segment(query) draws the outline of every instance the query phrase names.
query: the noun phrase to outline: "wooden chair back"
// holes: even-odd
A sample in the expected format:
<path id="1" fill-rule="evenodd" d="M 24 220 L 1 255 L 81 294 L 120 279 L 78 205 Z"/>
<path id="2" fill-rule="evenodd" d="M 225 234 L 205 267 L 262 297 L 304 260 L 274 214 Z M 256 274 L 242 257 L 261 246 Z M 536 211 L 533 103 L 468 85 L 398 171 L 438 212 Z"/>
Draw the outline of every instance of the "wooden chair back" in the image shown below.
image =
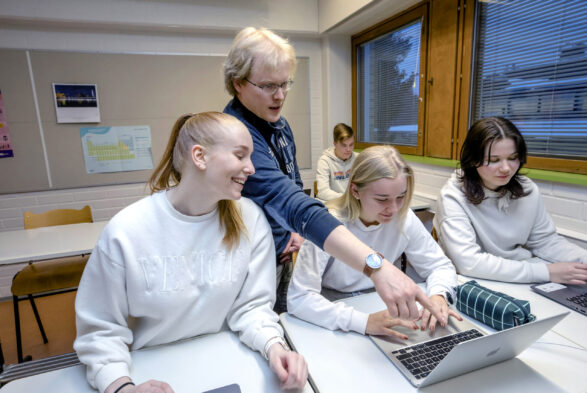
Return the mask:
<path id="1" fill-rule="evenodd" d="M 91 223 L 93 220 L 90 206 L 87 205 L 78 210 L 74 209 L 57 209 L 38 214 L 28 211 L 24 215 L 24 229 L 31 229 L 41 227 L 72 224 L 79 223 Z"/>
<path id="2" fill-rule="evenodd" d="M 313 186 L 314 193 L 313 197 L 316 198 L 318 193 L 317 182 L 318 181 L 314 181 Z"/>

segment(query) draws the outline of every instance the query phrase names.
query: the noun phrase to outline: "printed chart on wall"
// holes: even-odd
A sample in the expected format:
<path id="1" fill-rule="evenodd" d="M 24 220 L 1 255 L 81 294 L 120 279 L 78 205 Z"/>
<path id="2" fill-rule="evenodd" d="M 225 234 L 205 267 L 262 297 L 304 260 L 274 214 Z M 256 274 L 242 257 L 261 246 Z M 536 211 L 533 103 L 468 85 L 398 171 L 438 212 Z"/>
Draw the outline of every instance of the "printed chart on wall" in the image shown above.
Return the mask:
<path id="1" fill-rule="evenodd" d="M 86 127 L 80 129 L 80 133 L 87 173 L 97 173 L 131 171 L 153 169 L 152 147 L 150 126 L 119 126 L 117 127 Z"/>
<path id="2" fill-rule="evenodd" d="M 14 156 L 13 152 L 13 148 L 11 142 L 10 134 L 4 110 L 4 107 L 1 89 L 0 92 L 0 158 L 10 157 Z"/>

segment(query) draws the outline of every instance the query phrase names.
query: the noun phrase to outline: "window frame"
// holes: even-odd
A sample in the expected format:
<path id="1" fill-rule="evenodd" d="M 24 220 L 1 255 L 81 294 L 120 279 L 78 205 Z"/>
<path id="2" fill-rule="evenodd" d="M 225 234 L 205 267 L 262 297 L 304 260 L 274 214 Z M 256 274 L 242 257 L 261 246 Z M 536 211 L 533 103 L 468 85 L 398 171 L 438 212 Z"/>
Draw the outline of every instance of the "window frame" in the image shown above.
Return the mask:
<path id="1" fill-rule="evenodd" d="M 466 107 L 460 119 L 457 131 L 457 143 L 460 147 L 466 136 L 468 129 L 472 123 L 473 116 L 472 103 L 474 91 L 473 90 L 475 83 L 473 79 L 475 63 L 475 49 L 478 43 L 479 38 L 477 33 L 478 27 L 478 22 L 480 17 L 479 12 L 478 1 L 469 1 L 471 10 L 465 17 L 463 27 L 465 34 L 469 39 L 463 40 L 463 64 L 468 64 L 468 68 L 463 75 L 460 94 L 462 98 L 460 104 L 466 103 Z M 527 162 L 524 167 L 534 169 L 562 172 L 587 175 L 587 160 L 579 160 L 568 158 L 555 158 L 527 155 Z M 455 146 L 454 155 L 455 159 L 458 159 L 460 149 Z"/>
<path id="2" fill-rule="evenodd" d="M 433 160 L 437 159 L 458 160 L 461 147 L 471 123 L 472 113 L 472 92 L 474 60 L 477 35 L 477 0 L 426 0 L 404 11 L 366 29 L 351 37 L 352 45 L 351 51 L 352 61 L 351 73 L 352 97 L 352 123 L 357 139 L 358 133 L 357 122 L 357 46 L 404 25 L 422 15 L 422 25 L 420 71 L 420 106 L 418 120 L 418 147 L 396 146 L 401 153 Z M 582 160 L 529 156 L 525 168 L 558 172 L 562 174 L 587 175 L 587 160 Z M 438 53 L 454 56 L 454 64 L 450 70 L 445 63 L 441 68 L 432 64 L 434 58 L 438 59 Z M 453 80 L 452 91 L 447 91 L 449 84 L 446 80 L 442 87 L 444 96 L 442 105 L 438 106 L 439 83 L 438 79 L 450 75 Z M 378 144 L 357 141 L 356 148 L 361 149 Z M 448 16 L 452 24 L 448 28 L 445 21 Z M 434 78 L 434 85 L 429 85 L 428 80 Z M 445 41 L 439 43 L 439 36 Z M 447 43 L 453 47 L 448 49 Z"/>
<path id="3" fill-rule="evenodd" d="M 426 77 L 428 45 L 428 3 L 423 3 L 402 13 L 377 24 L 351 37 L 352 47 L 352 68 L 351 72 L 352 78 L 352 124 L 355 131 L 355 145 L 357 149 L 363 149 L 367 147 L 381 144 L 382 143 L 364 142 L 358 141 L 359 130 L 358 127 L 358 115 L 357 111 L 358 103 L 358 77 L 357 54 L 358 47 L 362 44 L 377 38 L 412 22 L 420 20 L 421 24 L 420 51 L 420 69 L 419 93 L 417 146 L 394 145 L 401 154 L 423 155 L 425 138 L 424 138 L 426 103 Z"/>

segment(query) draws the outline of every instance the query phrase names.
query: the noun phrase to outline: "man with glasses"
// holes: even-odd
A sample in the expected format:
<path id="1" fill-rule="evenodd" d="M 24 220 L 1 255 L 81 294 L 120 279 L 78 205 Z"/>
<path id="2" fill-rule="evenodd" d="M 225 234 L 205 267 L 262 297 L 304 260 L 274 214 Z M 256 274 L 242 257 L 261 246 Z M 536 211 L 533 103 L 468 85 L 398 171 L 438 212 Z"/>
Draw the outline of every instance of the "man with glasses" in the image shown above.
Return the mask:
<path id="1" fill-rule="evenodd" d="M 391 316 L 414 320 L 419 317 L 416 301 L 431 311 L 444 327 L 447 321 L 437 308 L 414 282 L 389 262 L 385 263 L 376 251 L 359 240 L 328 212 L 322 203 L 304 193 L 296 159 L 296 149 L 291 128 L 281 112 L 288 91 L 292 86 L 296 65 L 295 50 L 285 39 L 266 29 L 247 27 L 237 34 L 224 65 L 225 88 L 234 97 L 223 110 L 242 121 L 248 128 L 254 143 L 252 159 L 256 173 L 248 177 L 241 195 L 253 200 L 263 209 L 272 229 L 277 256 L 278 287 L 275 311 L 286 312 L 287 288 L 291 274 L 291 253 L 299 249 L 305 237 L 333 256 L 357 270 L 362 271 L 372 279 L 376 289 L 386 304 Z"/>

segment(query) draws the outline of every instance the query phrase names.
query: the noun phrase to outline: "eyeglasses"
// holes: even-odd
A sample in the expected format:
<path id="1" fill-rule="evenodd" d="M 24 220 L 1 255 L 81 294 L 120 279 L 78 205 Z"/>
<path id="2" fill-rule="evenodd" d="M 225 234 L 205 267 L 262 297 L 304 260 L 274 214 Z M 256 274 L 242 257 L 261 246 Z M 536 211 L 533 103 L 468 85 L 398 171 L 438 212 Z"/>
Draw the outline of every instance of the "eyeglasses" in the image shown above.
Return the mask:
<path id="1" fill-rule="evenodd" d="M 288 92 L 291 88 L 294 82 L 293 80 L 288 80 L 280 84 L 273 83 L 269 83 L 261 85 L 255 83 L 251 81 L 246 78 L 243 79 L 256 87 L 260 88 L 265 94 L 269 95 L 273 95 L 281 88 L 284 93 Z"/>

